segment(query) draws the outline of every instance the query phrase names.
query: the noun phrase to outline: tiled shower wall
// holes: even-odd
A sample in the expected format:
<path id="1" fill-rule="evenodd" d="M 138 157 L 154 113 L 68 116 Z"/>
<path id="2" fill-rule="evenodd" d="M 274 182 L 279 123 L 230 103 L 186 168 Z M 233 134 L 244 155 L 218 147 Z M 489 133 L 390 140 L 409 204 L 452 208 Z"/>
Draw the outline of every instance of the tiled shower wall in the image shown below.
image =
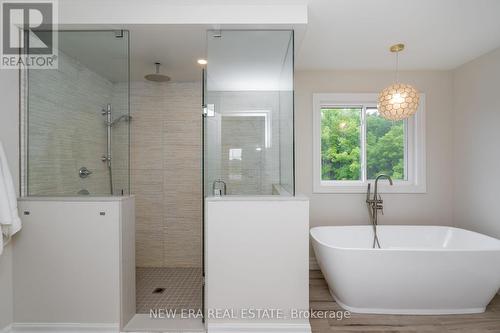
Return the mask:
<path id="1" fill-rule="evenodd" d="M 28 187 L 29 195 L 77 195 L 78 191 L 85 189 L 92 194 L 109 194 L 109 177 L 106 166 L 100 159 L 106 148 L 106 132 L 101 110 L 111 99 L 113 84 L 75 60 L 60 52 L 59 59 L 59 68 L 55 70 L 31 70 L 29 74 L 29 120 L 28 151 L 29 155 L 28 168 Z M 86 179 L 79 178 L 78 171 L 83 165 L 94 173 Z"/>
<path id="2" fill-rule="evenodd" d="M 201 83 L 156 83 L 139 81 L 131 83 L 131 114 L 133 118 L 131 124 L 131 189 L 136 198 L 136 266 L 141 267 L 201 267 L 201 234 L 202 230 L 201 183 Z"/>
<path id="3" fill-rule="evenodd" d="M 112 103 L 114 119 L 128 112 L 128 84 L 115 84 L 91 70 L 75 59 L 59 51 L 59 69 L 51 70 L 29 70 L 29 78 L 28 93 L 24 92 L 23 107 L 28 104 L 28 114 L 24 116 L 22 122 L 24 128 L 28 122 L 27 149 L 29 156 L 27 165 L 28 181 L 23 181 L 23 194 L 47 196 L 76 196 L 80 190 L 86 190 L 92 195 L 110 195 L 109 171 L 106 164 L 101 161 L 102 155 L 106 153 L 106 132 L 105 119 L 101 112 L 108 103 Z M 129 131 L 127 123 L 121 123 L 113 128 L 113 166 L 114 194 L 128 194 L 129 183 L 128 164 Z M 87 167 L 92 173 L 87 179 L 79 178 L 78 171 L 81 167 Z M 26 75 L 23 80 L 23 87 L 26 87 Z M 23 153 L 27 150 L 23 146 Z"/>

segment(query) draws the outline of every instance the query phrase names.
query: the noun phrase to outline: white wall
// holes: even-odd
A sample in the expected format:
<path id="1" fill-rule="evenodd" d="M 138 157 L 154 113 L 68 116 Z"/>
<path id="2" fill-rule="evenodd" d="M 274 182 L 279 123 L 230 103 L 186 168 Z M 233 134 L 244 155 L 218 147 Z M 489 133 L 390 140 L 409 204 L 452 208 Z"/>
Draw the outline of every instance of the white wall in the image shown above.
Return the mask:
<path id="1" fill-rule="evenodd" d="M 12 267 L 12 245 L 9 244 L 3 249 L 3 253 L 0 257 L 0 330 L 5 327 L 9 325 L 13 320 L 13 290 Z"/>
<path id="2" fill-rule="evenodd" d="M 19 72 L 15 70 L 0 70 L 0 99 L 1 103 L 0 110 L 0 140 L 3 144 L 6 151 L 8 162 L 16 185 L 19 181 L 18 142 L 18 116 L 19 104 L 18 79 Z M 12 267 L 12 243 L 8 243 L 0 257 L 0 329 L 10 324 L 13 320 L 13 290 Z"/>
<path id="3" fill-rule="evenodd" d="M 500 95 L 499 91 L 500 83 L 500 48 L 458 68 L 454 72 L 454 111 L 455 115 L 453 124 L 454 134 L 454 206 L 453 215 L 454 221 L 457 226 L 476 231 L 500 238 L 500 207 L 498 203 L 500 184 L 498 173 L 500 166 Z"/>
<path id="4" fill-rule="evenodd" d="M 404 72 L 400 74 L 401 80 L 414 85 L 422 92 L 426 94 L 426 107 L 427 117 L 426 130 L 427 152 L 427 194 L 383 194 L 385 215 L 380 217 L 380 224 L 452 225 L 452 178 L 450 174 L 452 170 L 452 132 L 450 122 L 452 115 L 452 76 L 450 72 L 440 71 L 431 72 Z M 306 194 L 310 199 L 310 227 L 325 225 L 349 225 L 369 223 L 364 194 L 312 194 L 312 168 L 313 126 L 312 93 L 348 93 L 352 92 L 369 93 L 377 92 L 393 81 L 394 73 L 386 71 L 332 71 L 328 72 L 298 71 L 295 76 L 296 148 L 296 192 Z"/>

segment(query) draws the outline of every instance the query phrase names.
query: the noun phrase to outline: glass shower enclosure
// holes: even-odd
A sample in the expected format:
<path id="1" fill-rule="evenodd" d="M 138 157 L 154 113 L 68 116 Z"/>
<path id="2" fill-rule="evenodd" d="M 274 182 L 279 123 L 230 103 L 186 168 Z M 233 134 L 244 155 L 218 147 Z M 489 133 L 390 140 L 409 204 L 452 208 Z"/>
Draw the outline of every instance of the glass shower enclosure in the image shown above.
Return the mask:
<path id="1" fill-rule="evenodd" d="M 207 32 L 207 66 L 204 85 L 204 197 L 223 195 L 294 195 L 294 149 L 293 54 L 293 30 L 223 30 Z"/>
<path id="2" fill-rule="evenodd" d="M 131 119 L 129 113 L 129 38 L 128 31 L 58 31 L 59 44 L 58 69 L 31 69 L 23 71 L 22 88 L 22 149 L 22 166 L 23 170 L 22 193 L 26 196 L 71 196 L 86 195 L 97 196 L 126 195 L 130 193 L 129 174 L 129 124 Z M 43 32 L 30 33 L 25 36 L 31 42 L 36 42 L 37 38 L 43 39 Z"/>

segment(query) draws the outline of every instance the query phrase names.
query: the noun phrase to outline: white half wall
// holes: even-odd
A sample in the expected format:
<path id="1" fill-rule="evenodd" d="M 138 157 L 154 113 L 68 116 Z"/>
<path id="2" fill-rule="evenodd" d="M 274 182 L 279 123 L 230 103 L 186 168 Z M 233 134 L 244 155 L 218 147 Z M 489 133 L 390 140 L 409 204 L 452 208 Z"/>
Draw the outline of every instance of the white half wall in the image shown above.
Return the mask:
<path id="1" fill-rule="evenodd" d="M 120 319 L 125 323 L 134 313 L 135 294 L 133 296 L 134 270 L 133 238 L 128 240 L 130 244 L 128 251 L 120 249 L 120 232 L 133 232 L 133 209 L 134 201 L 133 197 L 43 198 L 21 198 L 19 207 L 23 215 L 24 225 L 14 244 L 14 261 L 13 266 L 15 286 L 14 299 L 14 315 L 15 327 L 78 326 L 115 327 L 117 331 Z M 126 303 L 120 315 L 120 300 Z"/>
<path id="2" fill-rule="evenodd" d="M 308 319 L 291 319 L 291 310 L 309 310 L 309 276 L 308 272 L 309 204 L 306 197 L 282 197 L 278 196 L 248 197 L 232 197 L 206 198 L 205 215 L 206 213 L 205 235 L 206 284 L 205 288 L 208 332 L 310 332 Z M 251 309 L 272 309 L 281 310 L 285 319 L 278 316 L 251 318 L 244 312 Z M 227 311 L 232 313 L 232 317 L 220 317 L 217 311 Z"/>
<path id="3" fill-rule="evenodd" d="M 500 239 L 500 207 L 498 200 L 500 185 L 500 180 L 498 173 L 500 166 L 500 95 L 499 91 L 500 83 L 500 48 L 457 68 L 454 72 L 454 110 L 455 114 L 453 126 L 454 134 L 454 157 L 453 161 L 454 171 L 454 205 L 453 216 L 456 226 L 480 232 Z"/>
<path id="4" fill-rule="evenodd" d="M 18 87 L 19 81 L 19 72 L 16 70 L 0 70 L 0 99 L 1 103 L 0 112 L 0 140 L 3 144 L 5 149 L 9 165 L 15 184 L 19 184 L 19 156 L 18 151 L 19 125 L 18 121 L 19 117 L 19 91 Z M 0 330 L 4 327 L 8 326 L 13 320 L 13 289 L 12 266 L 12 241 L 5 246 L 0 257 Z"/>

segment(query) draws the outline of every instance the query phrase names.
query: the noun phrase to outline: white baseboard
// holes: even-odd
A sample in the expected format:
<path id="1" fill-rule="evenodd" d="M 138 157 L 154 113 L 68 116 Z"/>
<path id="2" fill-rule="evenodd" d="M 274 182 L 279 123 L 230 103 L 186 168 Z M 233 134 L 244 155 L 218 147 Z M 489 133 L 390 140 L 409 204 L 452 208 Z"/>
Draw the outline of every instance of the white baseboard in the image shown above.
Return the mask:
<path id="1" fill-rule="evenodd" d="M 93 324 L 71 323 L 14 323 L 4 331 L 0 331 L 0 333 L 63 333 L 119 333 L 119 324 Z"/>
<path id="2" fill-rule="evenodd" d="M 15 323 L 0 330 L 0 333 L 119 333 L 119 328 L 118 324 L 90 324 L 68 323 Z M 307 320 L 295 323 L 210 323 L 207 325 L 208 333 L 311 333 L 311 326 Z"/>
<path id="3" fill-rule="evenodd" d="M 308 321 L 307 322 L 295 323 L 209 323 L 207 326 L 207 333 L 311 333 L 311 327 Z"/>
<path id="4" fill-rule="evenodd" d="M 0 333 L 119 333 L 119 328 L 118 324 L 92 324 L 70 323 L 15 323 L 0 330 Z M 210 333 L 311 333 L 311 327 L 308 321 L 304 321 L 299 323 L 212 323 L 207 325 L 207 332 Z"/>

